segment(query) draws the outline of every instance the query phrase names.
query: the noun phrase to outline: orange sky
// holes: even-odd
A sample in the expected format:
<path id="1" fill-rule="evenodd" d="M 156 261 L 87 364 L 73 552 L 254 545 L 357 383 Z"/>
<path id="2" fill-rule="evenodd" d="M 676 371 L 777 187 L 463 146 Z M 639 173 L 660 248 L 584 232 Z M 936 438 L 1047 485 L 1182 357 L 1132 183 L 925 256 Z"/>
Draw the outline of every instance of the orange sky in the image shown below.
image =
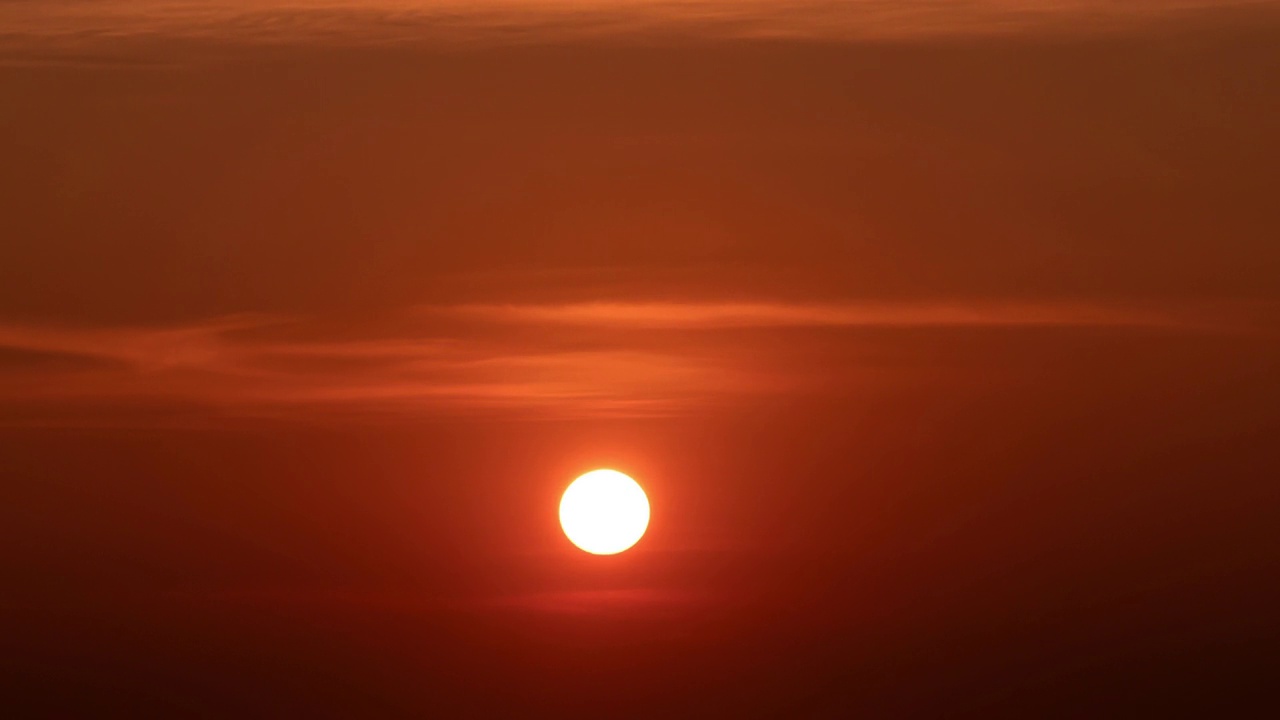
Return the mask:
<path id="1" fill-rule="evenodd" d="M 11 102 L 3 115 L 9 160 L 1 176 L 11 231 L 0 270 L 4 341 L 12 353 L 65 353 L 89 364 L 21 365 L 0 381 L 0 391 L 18 399 L 47 394 L 163 397 L 224 405 L 275 396 L 379 403 L 392 395 L 431 412 L 441 400 L 535 397 L 664 403 L 693 384 L 703 393 L 787 387 L 797 369 L 742 356 L 739 345 L 627 330 L 635 313 L 661 315 L 678 326 L 719 325 L 716 308 L 737 305 L 740 328 L 825 327 L 833 338 L 861 325 L 1180 327 L 1182 332 L 1263 332 L 1271 321 L 1278 262 L 1267 158 L 1277 155 L 1272 4 L 1064 3 L 1026 7 L 1007 3 L 808 4 L 784 12 L 776 4 L 724 2 L 512 5 L 300 3 L 248 7 L 225 3 L 17 3 L 4 7 L 14 29 L 0 38 Z M 600 331 L 546 326 L 542 305 L 602 303 L 615 308 L 593 319 Z M 353 353 L 363 361 L 300 378 L 297 364 Z M 246 359 L 282 344 L 302 348 L 270 368 Z M 460 27 L 488 28 L 484 41 L 461 46 L 443 36 Z M 507 317 L 459 317 L 457 307 L 502 306 Z M 691 381 L 720 366 L 733 371 L 713 383 Z M 784 37 L 761 41 L 758 26 Z"/>
<path id="2" fill-rule="evenodd" d="M 1194 707 L 1177 689 L 1202 678 L 1209 695 L 1251 698 L 1274 587 L 1280 395 L 1280 3 L 1195 1 L 932 2 L 711 0 L 605 2 L 0 0 L 0 486 L 0 565 L 18 589 L 6 607 L 27 629 L 13 642 L 33 703 L 43 688 L 79 687 L 61 716 L 116 702 L 122 714 L 247 714 L 265 697 L 298 715 L 316 715 L 302 688 L 345 678 L 325 703 L 346 715 L 431 714 L 430 696 L 574 717 L 604 706 L 564 700 L 586 673 L 601 692 L 639 692 L 637 708 L 663 716 L 698 705 L 786 713 L 798 697 L 832 716 L 1043 716 L 1045 708 L 1152 710 L 1138 696 Z M 574 474 L 604 465 L 634 474 L 655 503 L 651 534 L 606 574 L 574 555 L 553 523 L 557 493 Z M 120 694 L 168 671 L 176 679 L 167 695 Z M 48 639 L 56 627 L 86 636 L 81 651 Z M 1115 706 L 1117 676 L 1141 690 Z M 284 680 L 246 658 L 278 658 Z M 209 678 L 228 678 L 221 700 L 210 700 Z M 619 646 L 642 647 L 623 674 Z M 509 695 L 486 693 L 490 677 L 509 683 Z M 291 619 L 266 640 L 275 613 Z M 600 621 L 590 633 L 563 617 Z M 1134 677 L 1116 673 L 1159 656 Z"/>

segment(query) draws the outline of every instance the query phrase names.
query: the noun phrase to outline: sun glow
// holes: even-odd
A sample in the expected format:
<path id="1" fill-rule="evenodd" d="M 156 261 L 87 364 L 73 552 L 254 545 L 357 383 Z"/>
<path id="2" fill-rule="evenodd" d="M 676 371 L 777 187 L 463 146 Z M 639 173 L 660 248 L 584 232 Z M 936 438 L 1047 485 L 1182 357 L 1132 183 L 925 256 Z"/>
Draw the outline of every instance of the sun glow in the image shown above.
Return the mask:
<path id="1" fill-rule="evenodd" d="M 650 507 L 647 496 L 638 483 L 627 475 L 613 470 L 602 469 L 586 473 L 575 480 L 564 492 L 559 507 L 560 523 L 568 539 L 581 550 L 598 555 L 613 555 L 629 549 L 645 534 L 650 518 Z"/>

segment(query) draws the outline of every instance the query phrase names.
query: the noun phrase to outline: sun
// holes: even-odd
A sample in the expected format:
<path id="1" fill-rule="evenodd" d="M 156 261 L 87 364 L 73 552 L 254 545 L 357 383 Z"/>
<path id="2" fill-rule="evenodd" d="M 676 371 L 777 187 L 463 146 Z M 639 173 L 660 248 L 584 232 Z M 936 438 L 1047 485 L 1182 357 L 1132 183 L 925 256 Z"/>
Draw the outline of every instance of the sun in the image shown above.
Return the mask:
<path id="1" fill-rule="evenodd" d="M 586 552 L 598 555 L 613 555 L 624 551 L 635 545 L 645 533 L 650 519 L 650 505 L 645 492 L 636 481 L 623 473 L 607 469 L 600 469 L 583 474 L 570 484 L 563 494 L 559 508 L 560 523 L 565 534 L 572 543 Z"/>

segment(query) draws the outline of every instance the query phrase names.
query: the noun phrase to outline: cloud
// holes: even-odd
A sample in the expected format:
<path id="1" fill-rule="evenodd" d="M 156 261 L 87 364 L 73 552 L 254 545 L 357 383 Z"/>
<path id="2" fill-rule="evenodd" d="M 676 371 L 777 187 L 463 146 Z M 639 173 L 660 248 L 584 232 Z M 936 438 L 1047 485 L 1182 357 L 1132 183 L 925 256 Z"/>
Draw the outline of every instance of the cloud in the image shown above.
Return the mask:
<path id="1" fill-rule="evenodd" d="M 604 616 L 616 615 L 631 616 L 638 612 L 673 611 L 709 604 L 715 600 L 711 596 L 690 591 L 653 588 L 627 588 L 623 589 L 535 592 L 477 599 L 457 604 L 466 609 L 490 609 L 558 615 L 585 616 L 593 615 Z"/>
<path id="2" fill-rule="evenodd" d="M 562 348 L 551 342 L 506 337 L 501 333 L 462 340 L 433 334 L 431 328 L 406 328 L 400 337 L 287 339 L 288 331 L 312 331 L 306 324 L 228 317 L 176 327 L 57 328 L 22 325 L 0 326 L 0 350 L 26 353 L 30 361 L 0 369 L 0 404 L 120 404 L 163 401 L 192 404 L 231 413 L 296 415 L 311 412 L 354 410 L 413 412 L 530 409 L 592 415 L 643 415 L 668 412 L 694 395 L 741 391 L 744 378 L 708 359 L 670 351 L 622 347 Z"/>
<path id="3" fill-rule="evenodd" d="M 145 371 L 149 371 L 178 366 L 224 365 L 231 350 L 224 337 L 236 331 L 263 327 L 280 321 L 262 316 L 232 315 L 179 327 L 157 328 L 122 327 L 101 329 L 0 325 L 0 347 L 57 356 L 70 356 L 126 365 Z"/>
<path id="4" fill-rule="evenodd" d="M 829 390 L 855 376 L 877 372 L 816 356 L 789 357 L 789 346 L 770 340 L 770 333 L 791 328 L 827 333 L 872 329 L 973 328 L 1137 328 L 1195 332 L 1250 329 L 1250 308 L 1214 306 L 1178 310 L 1064 303 L 857 303 L 589 302 L 585 303 L 464 305 L 420 309 L 391 330 L 373 338 L 297 320 L 237 315 L 177 326 L 72 328 L 0 324 L 0 351 L 26 354 L 27 361 L 0 366 L 0 405 L 11 409 L 60 407 L 73 415 L 85 407 L 116 408 L 151 402 L 198 407 L 215 414 L 308 417 L 347 412 L 414 414 L 497 411 L 537 416 L 648 416 L 684 413 L 767 395 Z"/>
<path id="5" fill-rule="evenodd" d="M 1034 3 L 1017 0 L 487 0 L 254 0 L 9 0 L 0 4 L 0 47 L 11 56 L 86 52 L 130 41 L 179 40 L 220 43 L 354 45 L 411 44 L 464 44 L 497 45 L 601 39 L 780 38 L 838 41 L 1006 34 L 1040 30 L 1102 32 L 1178 17 L 1192 11 L 1267 7 L 1268 3 L 1246 0 L 1060 0 Z"/>
<path id="6" fill-rule="evenodd" d="M 1130 307 L 1079 303 L 850 303 L 824 304 L 766 303 L 712 303 L 649 302 L 635 303 L 588 302 L 580 303 L 529 305 L 466 305 L 443 309 L 447 312 L 482 321 L 563 325 L 688 329 L 706 328 L 843 327 L 1040 326 L 1115 326 L 1172 327 L 1201 322 L 1191 314 Z"/>

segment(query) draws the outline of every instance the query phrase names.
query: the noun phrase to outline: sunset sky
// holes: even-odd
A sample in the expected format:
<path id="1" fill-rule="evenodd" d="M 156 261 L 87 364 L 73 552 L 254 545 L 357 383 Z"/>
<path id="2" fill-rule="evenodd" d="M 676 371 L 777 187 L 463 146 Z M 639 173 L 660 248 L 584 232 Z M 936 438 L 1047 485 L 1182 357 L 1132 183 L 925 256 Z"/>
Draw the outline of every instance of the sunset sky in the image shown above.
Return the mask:
<path id="1" fill-rule="evenodd" d="M 0 617 L 0 673 L 16 717 L 1048 717 L 1235 716 L 1272 695 L 1280 596 L 1280 1 L 1210 0 L 0 0 Z M 636 548 L 609 559 L 583 555 L 560 532 L 555 503 L 574 476 L 599 467 L 628 472 L 649 492 L 653 523 Z"/>

